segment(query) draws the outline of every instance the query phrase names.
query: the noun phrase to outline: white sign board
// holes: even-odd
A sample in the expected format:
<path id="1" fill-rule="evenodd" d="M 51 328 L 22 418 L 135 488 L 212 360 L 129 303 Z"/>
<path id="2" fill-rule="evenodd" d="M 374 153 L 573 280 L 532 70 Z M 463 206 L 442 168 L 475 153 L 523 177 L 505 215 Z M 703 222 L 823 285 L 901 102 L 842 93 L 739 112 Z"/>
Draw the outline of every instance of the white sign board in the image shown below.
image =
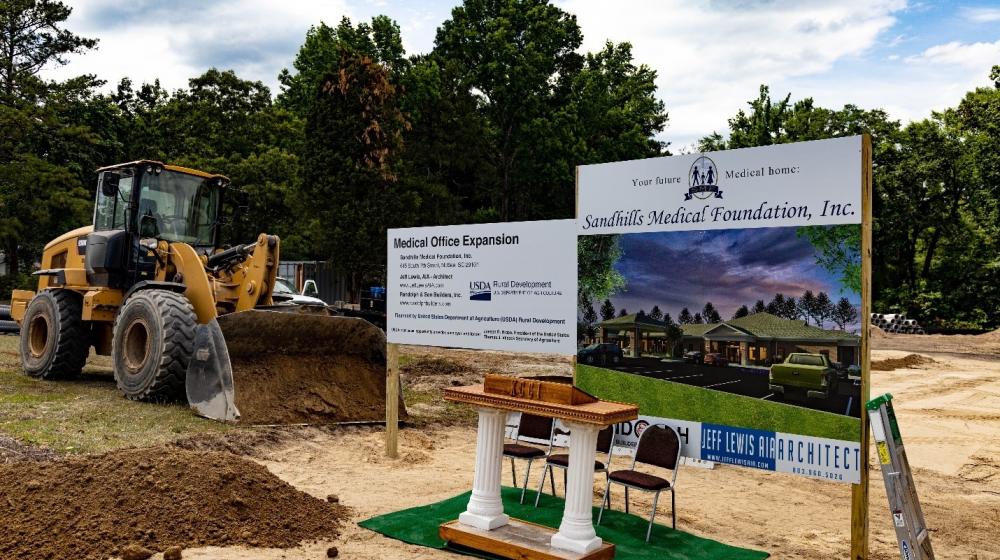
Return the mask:
<path id="1" fill-rule="evenodd" d="M 392 343 L 576 355 L 577 260 L 575 220 L 540 221 L 395 229 L 388 230 L 387 340 Z"/>
<path id="2" fill-rule="evenodd" d="M 578 227 L 580 235 L 816 225 L 821 224 L 856 224 L 861 222 L 861 165 L 843 165 L 861 159 L 861 136 L 699 154 L 681 155 L 584 166 L 579 167 Z"/>

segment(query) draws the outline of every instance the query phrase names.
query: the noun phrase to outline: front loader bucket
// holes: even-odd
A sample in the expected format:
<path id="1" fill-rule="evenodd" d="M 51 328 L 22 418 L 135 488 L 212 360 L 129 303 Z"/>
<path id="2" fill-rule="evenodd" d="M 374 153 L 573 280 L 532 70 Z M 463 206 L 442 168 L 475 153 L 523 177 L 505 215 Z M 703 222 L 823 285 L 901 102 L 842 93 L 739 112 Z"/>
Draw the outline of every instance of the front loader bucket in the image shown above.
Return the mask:
<path id="1" fill-rule="evenodd" d="M 292 306 L 277 306 L 268 311 L 258 310 L 228 314 L 217 319 L 228 350 L 235 396 L 234 407 L 241 416 L 241 422 L 255 424 L 305 424 L 380 421 L 385 419 L 386 372 L 385 335 L 381 330 L 363 319 L 330 315 Z M 401 415 L 406 416 L 400 395 Z"/>
<path id="2" fill-rule="evenodd" d="M 233 374 L 225 338 L 217 321 L 213 320 L 206 324 L 198 325 L 195 336 L 194 351 L 186 373 L 185 386 L 188 403 L 198 414 L 212 419 L 224 421 L 239 421 L 240 415 L 235 404 Z"/>

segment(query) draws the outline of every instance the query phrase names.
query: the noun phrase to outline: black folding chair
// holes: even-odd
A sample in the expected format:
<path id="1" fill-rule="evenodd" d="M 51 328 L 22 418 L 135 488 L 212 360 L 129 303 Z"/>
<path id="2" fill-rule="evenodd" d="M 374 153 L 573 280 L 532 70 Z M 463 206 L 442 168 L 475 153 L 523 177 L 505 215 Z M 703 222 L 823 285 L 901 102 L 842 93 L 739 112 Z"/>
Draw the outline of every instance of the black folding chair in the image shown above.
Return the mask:
<path id="1" fill-rule="evenodd" d="M 548 455 L 551 451 L 554 422 L 553 418 L 534 415 L 522 412 L 513 443 L 505 443 L 503 449 L 503 456 L 511 460 L 513 486 L 518 486 L 516 479 L 515 459 L 527 460 L 527 466 L 520 500 L 522 504 L 524 498 L 532 464 L 534 460 Z M 522 437 L 546 440 L 549 449 L 545 450 L 529 445 L 524 445 L 519 442 Z"/>
<path id="2" fill-rule="evenodd" d="M 662 425 L 654 425 L 646 428 L 640 437 L 632 464 L 629 469 L 610 472 L 597 524 L 600 524 L 605 506 L 609 504 L 609 491 L 612 483 L 623 485 L 625 489 L 625 512 L 629 513 L 629 488 L 655 493 L 645 542 L 649 542 L 659 496 L 662 491 L 669 490 L 671 494 L 672 524 L 676 529 L 675 485 L 680 455 L 680 441 L 677 432 L 672 428 Z M 670 480 L 635 470 L 636 462 L 672 470 L 672 476 Z"/>
<path id="3" fill-rule="evenodd" d="M 547 457 L 534 507 L 538 506 L 540 496 L 544 489 L 546 474 L 548 474 L 553 495 L 557 495 L 552 474 L 555 468 L 563 469 L 564 489 L 566 485 L 566 475 L 569 463 L 569 453 L 554 454 L 550 453 Z M 600 431 L 598 435 L 596 447 L 597 452 L 606 454 L 606 463 L 595 459 L 594 468 L 595 473 L 603 472 L 607 478 L 611 459 L 614 435 L 612 426 L 608 426 Z"/>

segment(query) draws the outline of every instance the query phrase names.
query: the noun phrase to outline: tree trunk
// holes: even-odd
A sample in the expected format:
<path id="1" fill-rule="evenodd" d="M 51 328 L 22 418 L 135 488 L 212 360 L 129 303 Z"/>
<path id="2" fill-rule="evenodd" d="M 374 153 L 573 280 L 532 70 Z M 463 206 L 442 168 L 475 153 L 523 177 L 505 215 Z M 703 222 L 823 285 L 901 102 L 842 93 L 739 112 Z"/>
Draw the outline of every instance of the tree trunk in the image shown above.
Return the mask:
<path id="1" fill-rule="evenodd" d="M 929 243 L 926 251 L 921 273 L 921 277 L 926 280 L 930 274 L 933 258 L 945 227 L 953 225 L 958 218 L 959 203 L 962 197 L 962 189 L 957 187 L 953 195 L 949 212 L 949 217 L 942 224 L 937 226 Z M 952 176 L 952 184 L 956 182 L 953 169 Z"/>
<path id="2" fill-rule="evenodd" d="M 18 244 L 14 240 L 10 240 L 4 243 L 4 255 L 7 268 L 6 273 L 11 275 L 19 273 Z"/>

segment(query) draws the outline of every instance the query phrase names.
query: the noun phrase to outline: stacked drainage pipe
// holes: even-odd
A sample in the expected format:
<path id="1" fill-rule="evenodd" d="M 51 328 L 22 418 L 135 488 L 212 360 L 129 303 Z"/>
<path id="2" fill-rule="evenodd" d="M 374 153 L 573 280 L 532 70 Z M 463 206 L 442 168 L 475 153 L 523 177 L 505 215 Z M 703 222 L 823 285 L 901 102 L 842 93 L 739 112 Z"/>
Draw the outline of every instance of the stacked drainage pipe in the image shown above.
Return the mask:
<path id="1" fill-rule="evenodd" d="M 910 334 L 927 334 L 915 319 L 907 319 L 905 314 L 892 314 L 872 313 L 870 318 L 871 324 L 878 327 L 887 333 Z"/>
<path id="2" fill-rule="evenodd" d="M 10 315 L 10 305 L 0 305 L 0 334 L 16 334 L 20 331 L 17 323 L 13 321 Z"/>

